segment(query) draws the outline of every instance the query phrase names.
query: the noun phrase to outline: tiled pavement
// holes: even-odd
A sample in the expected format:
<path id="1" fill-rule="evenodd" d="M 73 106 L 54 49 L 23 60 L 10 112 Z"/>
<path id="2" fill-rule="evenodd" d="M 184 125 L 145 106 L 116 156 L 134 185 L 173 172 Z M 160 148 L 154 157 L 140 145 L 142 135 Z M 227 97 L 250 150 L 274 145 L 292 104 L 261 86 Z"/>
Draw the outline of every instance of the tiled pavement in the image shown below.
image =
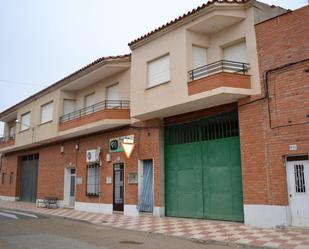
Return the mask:
<path id="1" fill-rule="evenodd" d="M 150 216 L 132 217 L 125 216 L 121 214 L 115 214 L 111 215 L 77 211 L 70 209 L 55 209 L 37 208 L 34 204 L 18 202 L 10 202 L 0 201 L 0 208 L 7 208 L 63 217 L 80 220 L 87 221 L 94 224 L 101 225 L 105 225 L 118 228 L 141 231 L 162 234 L 170 236 L 175 236 L 190 239 L 194 239 L 202 241 L 215 241 L 236 244 L 242 244 L 256 246 L 285 249 L 309 249 L 309 229 L 281 229 L 277 230 L 267 229 L 260 229 L 247 227 L 239 223 L 192 219 L 170 218 L 159 218 Z"/>

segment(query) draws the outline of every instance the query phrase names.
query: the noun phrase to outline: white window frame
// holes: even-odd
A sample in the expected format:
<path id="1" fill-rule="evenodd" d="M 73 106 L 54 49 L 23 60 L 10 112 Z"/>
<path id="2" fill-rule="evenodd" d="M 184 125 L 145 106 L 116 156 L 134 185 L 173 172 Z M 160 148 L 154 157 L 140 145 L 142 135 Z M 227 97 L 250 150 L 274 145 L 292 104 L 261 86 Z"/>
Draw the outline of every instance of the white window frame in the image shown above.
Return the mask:
<path id="1" fill-rule="evenodd" d="M 198 68 L 202 66 L 206 66 L 208 63 L 208 48 L 206 47 L 193 44 L 192 45 L 192 68 L 193 70 Z M 195 56 L 198 49 L 200 53 L 202 50 L 203 52 L 204 53 L 205 51 L 205 54 L 202 55 L 206 57 L 202 59 L 205 59 L 205 62 L 201 63 L 203 64 L 196 65 L 196 60 Z"/>
<path id="2" fill-rule="evenodd" d="M 21 116 L 20 123 L 20 131 L 25 131 L 29 129 L 30 129 L 30 128 L 31 112 L 29 111 L 25 113 L 24 112 Z M 29 120 L 28 122 L 30 123 L 26 123 L 25 120 L 24 120 L 26 116 L 29 116 Z"/>
<path id="3" fill-rule="evenodd" d="M 63 106 L 62 110 L 63 109 L 62 111 L 63 115 L 66 115 L 70 113 L 75 111 L 76 109 L 76 100 L 74 99 L 63 99 Z M 74 101 L 73 111 L 72 109 L 70 112 L 65 112 L 65 103 L 68 103 L 66 102 L 71 102 L 72 104 Z"/>
<path id="4" fill-rule="evenodd" d="M 166 83 L 170 82 L 171 80 L 171 71 L 170 54 L 168 53 L 157 58 L 147 62 L 147 87 L 150 88 Z M 163 71 L 161 67 L 160 71 L 157 74 L 157 76 L 154 75 L 154 67 L 160 67 L 159 62 L 161 62 L 165 59 L 168 61 L 162 63 L 166 63 L 168 68 L 164 70 Z M 166 75 L 164 75 L 164 71 L 168 71 L 166 73 Z"/>
<path id="5" fill-rule="evenodd" d="M 100 192 L 100 181 L 101 169 L 100 164 L 96 163 L 97 164 L 87 165 L 87 172 L 86 195 L 89 196 L 99 196 Z"/>
<path id="6" fill-rule="evenodd" d="M 248 56 L 248 50 L 246 40 L 244 39 L 245 40 L 240 40 L 229 45 L 223 47 L 223 56 L 224 60 L 228 60 L 233 61 L 244 63 L 249 63 Z M 244 57 L 241 59 L 239 59 L 239 57 Z M 242 53 L 239 52 L 241 51 Z"/>
<path id="7" fill-rule="evenodd" d="M 95 92 L 91 92 L 93 93 L 90 93 L 84 96 L 84 106 L 85 108 L 88 107 L 95 105 Z M 92 96 L 93 98 L 93 104 L 89 105 L 87 103 L 87 98 L 89 97 Z"/>
<path id="8" fill-rule="evenodd" d="M 51 122 L 53 119 L 53 101 L 49 101 L 51 102 L 46 103 L 42 105 L 41 104 L 40 120 L 40 124 L 45 124 L 43 123 Z M 50 109 L 46 109 L 50 111 L 50 113 L 45 114 L 43 113 L 45 109 L 43 109 L 48 107 L 50 107 Z M 47 116 L 46 118 L 44 117 Z"/>

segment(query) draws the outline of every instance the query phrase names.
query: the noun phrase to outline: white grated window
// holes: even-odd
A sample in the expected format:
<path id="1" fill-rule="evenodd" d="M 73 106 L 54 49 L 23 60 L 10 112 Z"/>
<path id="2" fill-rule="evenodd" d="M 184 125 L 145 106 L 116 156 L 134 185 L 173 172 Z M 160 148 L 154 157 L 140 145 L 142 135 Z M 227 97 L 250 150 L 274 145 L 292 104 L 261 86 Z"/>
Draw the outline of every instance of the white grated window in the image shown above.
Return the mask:
<path id="1" fill-rule="evenodd" d="M 294 171 L 295 181 L 296 193 L 306 193 L 305 184 L 304 169 L 304 165 L 302 164 L 298 164 L 294 165 Z"/>
<path id="2" fill-rule="evenodd" d="M 53 118 L 53 102 L 51 102 L 41 106 L 41 123 L 45 123 L 51 121 Z"/>
<path id="3" fill-rule="evenodd" d="M 98 196 L 100 191 L 99 192 L 100 186 L 100 165 L 98 164 L 87 165 L 87 195 L 90 196 Z"/>
<path id="4" fill-rule="evenodd" d="M 170 59 L 169 55 L 166 55 L 162 57 L 157 59 L 150 62 L 148 62 L 148 87 L 152 87 L 158 85 L 162 83 L 166 83 L 166 82 L 170 81 Z"/>

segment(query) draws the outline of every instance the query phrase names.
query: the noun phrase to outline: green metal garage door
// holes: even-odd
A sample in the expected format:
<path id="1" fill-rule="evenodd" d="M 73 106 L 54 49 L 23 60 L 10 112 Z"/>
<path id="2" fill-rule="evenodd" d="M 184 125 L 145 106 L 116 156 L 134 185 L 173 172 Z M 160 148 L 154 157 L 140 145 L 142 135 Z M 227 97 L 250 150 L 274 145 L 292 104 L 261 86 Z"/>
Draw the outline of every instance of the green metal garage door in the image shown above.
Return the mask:
<path id="1" fill-rule="evenodd" d="M 201 218 L 236 221 L 243 221 L 243 208 L 242 185 L 239 132 L 237 113 L 228 113 L 197 121 L 179 125 L 167 126 L 165 130 L 165 158 L 166 200 L 166 216 Z"/>

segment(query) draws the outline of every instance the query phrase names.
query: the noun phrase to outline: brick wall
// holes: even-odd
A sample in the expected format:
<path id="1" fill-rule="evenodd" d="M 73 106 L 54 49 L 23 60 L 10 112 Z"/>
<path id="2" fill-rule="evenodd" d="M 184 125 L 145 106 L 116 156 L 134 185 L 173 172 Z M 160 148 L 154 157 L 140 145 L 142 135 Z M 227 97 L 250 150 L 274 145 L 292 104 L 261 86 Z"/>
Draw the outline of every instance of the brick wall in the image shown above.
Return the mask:
<path id="1" fill-rule="evenodd" d="M 63 142 L 42 147 L 36 150 L 32 150 L 9 154 L 3 158 L 1 173 L 5 172 L 8 175 L 12 170 L 17 176 L 14 184 L 8 184 L 7 180 L 2 186 L 0 180 L 0 195 L 13 196 L 18 196 L 18 169 L 21 167 L 17 160 L 23 155 L 35 153 L 39 153 L 39 162 L 38 179 L 37 198 L 43 198 L 47 196 L 54 196 L 63 199 L 64 185 L 64 170 L 66 166 L 76 166 L 76 177 L 82 177 L 83 180 L 81 185 L 76 185 L 76 201 L 97 203 L 98 202 L 111 204 L 113 200 L 113 184 L 106 184 L 106 176 L 113 176 L 113 164 L 119 162 L 124 162 L 125 178 L 125 204 L 137 204 L 138 198 L 138 184 L 128 184 L 128 172 L 138 172 L 138 160 L 153 159 L 154 163 L 154 202 L 157 207 L 161 205 L 160 194 L 159 139 L 159 129 L 151 122 L 151 126 L 142 124 L 135 127 L 125 128 L 107 132 L 108 133 L 95 134 Z M 90 149 L 95 149 L 101 146 L 102 171 L 101 176 L 101 190 L 102 194 L 101 198 L 86 196 L 86 178 L 87 174 L 86 159 L 86 151 Z M 112 162 L 105 162 L 106 155 L 109 151 L 108 143 L 109 139 L 134 133 L 134 137 L 136 145 L 129 160 L 125 157 L 124 152 L 112 153 Z M 60 153 L 61 146 L 64 146 L 64 153 Z M 75 149 L 76 144 L 79 144 L 79 150 Z M 116 160 L 119 156 L 120 160 Z"/>
<path id="2" fill-rule="evenodd" d="M 255 204 L 288 205 L 287 182 L 286 177 L 285 156 L 297 154 L 308 154 L 309 148 L 309 100 L 309 61 L 298 62 L 309 58 L 309 27 L 308 23 L 309 17 L 309 6 L 256 25 L 256 31 L 258 54 L 263 90 L 261 95 L 239 101 L 239 115 L 242 159 L 244 199 L 244 204 Z M 290 63 L 295 63 L 278 70 L 268 73 L 268 84 L 269 98 L 259 99 L 265 95 L 265 71 L 283 66 Z M 289 151 L 289 144 L 297 144 L 298 151 Z M 248 102 L 258 100 L 252 103 Z"/>
<path id="3" fill-rule="evenodd" d="M 7 157 L 2 157 L 0 168 L 0 195 L 9 196 L 15 197 L 19 195 L 19 171 L 17 166 L 18 164 L 18 158 L 15 156 L 11 156 Z M 12 173 L 12 180 L 10 184 L 10 176 Z M 5 173 L 5 176 L 3 180 L 3 177 L 3 173 Z"/>

